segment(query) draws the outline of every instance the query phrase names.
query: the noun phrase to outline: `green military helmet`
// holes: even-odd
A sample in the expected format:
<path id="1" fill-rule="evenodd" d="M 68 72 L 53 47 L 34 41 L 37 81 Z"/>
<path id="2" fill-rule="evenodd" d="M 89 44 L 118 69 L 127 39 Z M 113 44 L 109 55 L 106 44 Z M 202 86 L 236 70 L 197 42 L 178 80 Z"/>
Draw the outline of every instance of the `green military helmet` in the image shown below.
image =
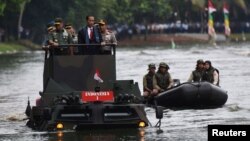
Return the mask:
<path id="1" fill-rule="evenodd" d="M 49 22 L 46 26 L 48 32 L 49 30 L 49 32 L 54 30 L 54 21 L 53 22 Z"/>
<path id="2" fill-rule="evenodd" d="M 62 18 L 56 18 L 54 22 L 56 22 L 53 24 L 57 25 L 59 25 L 63 22 Z"/>
<path id="3" fill-rule="evenodd" d="M 204 63 L 203 59 L 199 59 L 198 61 L 197 59 L 197 64 L 204 64 Z"/>
<path id="4" fill-rule="evenodd" d="M 66 29 L 71 29 L 72 28 L 72 24 L 70 23 L 66 23 L 64 27 Z"/>
<path id="5" fill-rule="evenodd" d="M 159 67 L 163 67 L 164 68 L 169 69 L 169 67 L 166 63 L 162 62 L 159 64 Z"/>
<path id="6" fill-rule="evenodd" d="M 154 63 L 150 63 L 148 66 L 148 69 L 154 68 L 155 70 L 156 67 Z"/>

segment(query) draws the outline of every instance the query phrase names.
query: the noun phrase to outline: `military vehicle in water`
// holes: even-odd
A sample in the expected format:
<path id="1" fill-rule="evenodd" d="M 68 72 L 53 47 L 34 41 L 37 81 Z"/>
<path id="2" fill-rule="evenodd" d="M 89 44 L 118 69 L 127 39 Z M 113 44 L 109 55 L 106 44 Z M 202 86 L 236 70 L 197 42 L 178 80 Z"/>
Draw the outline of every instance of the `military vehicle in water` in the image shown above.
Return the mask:
<path id="1" fill-rule="evenodd" d="M 115 46 L 112 46 L 112 55 L 57 55 L 53 54 L 53 51 L 46 51 L 45 55 L 45 59 L 43 79 L 43 90 L 40 94 L 41 98 L 36 101 L 36 106 L 30 107 L 29 102 L 26 111 L 27 116 L 29 117 L 27 125 L 33 129 L 38 130 L 81 129 L 115 127 L 121 128 L 128 127 L 136 128 L 148 126 L 149 121 L 146 116 L 142 102 L 141 94 L 137 83 L 132 80 L 116 80 L 116 53 Z M 59 48 L 67 48 L 67 46 L 62 46 Z M 158 118 L 162 117 L 161 113 Z"/>

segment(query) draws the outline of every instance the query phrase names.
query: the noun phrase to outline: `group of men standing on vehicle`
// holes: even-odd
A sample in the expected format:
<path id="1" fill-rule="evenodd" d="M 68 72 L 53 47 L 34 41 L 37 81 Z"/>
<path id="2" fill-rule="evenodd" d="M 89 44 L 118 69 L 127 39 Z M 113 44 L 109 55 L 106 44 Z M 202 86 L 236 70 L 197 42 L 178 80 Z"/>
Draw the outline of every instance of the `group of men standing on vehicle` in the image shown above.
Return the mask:
<path id="1" fill-rule="evenodd" d="M 155 64 L 149 64 L 148 67 L 148 72 L 143 78 L 143 96 L 146 97 L 150 97 L 158 95 L 158 94 L 167 90 L 174 86 L 174 82 L 169 72 L 168 73 L 169 67 L 166 63 L 162 62 L 161 62 L 158 67 L 158 71 L 156 73 L 156 68 Z M 204 62 L 201 58 L 197 62 L 195 70 L 191 73 L 189 78 L 188 78 L 187 82 L 197 82 L 206 81 L 218 86 L 219 86 L 219 71 L 215 68 L 212 65 L 211 61 L 208 60 Z"/>
<path id="2" fill-rule="evenodd" d="M 48 49 L 49 48 L 51 52 L 56 55 L 81 55 L 85 54 L 86 55 L 107 54 L 111 54 L 111 45 L 117 45 L 117 41 L 115 36 L 113 32 L 107 29 L 107 23 L 105 20 L 101 20 L 97 23 L 96 24 L 94 16 L 86 16 L 86 26 L 79 30 L 78 35 L 75 31 L 75 30 L 72 25 L 68 23 L 64 24 L 62 19 L 60 18 L 56 18 L 53 22 L 48 24 L 47 27 L 47 34 L 44 45 L 44 49 Z M 78 44 L 76 45 L 73 44 Z"/>

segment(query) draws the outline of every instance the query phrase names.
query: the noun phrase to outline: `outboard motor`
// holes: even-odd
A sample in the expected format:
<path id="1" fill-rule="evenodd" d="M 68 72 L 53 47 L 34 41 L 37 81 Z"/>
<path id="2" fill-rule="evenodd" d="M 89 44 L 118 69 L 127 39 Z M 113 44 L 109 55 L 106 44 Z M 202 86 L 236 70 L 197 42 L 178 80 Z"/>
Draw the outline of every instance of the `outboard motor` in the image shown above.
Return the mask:
<path id="1" fill-rule="evenodd" d="M 29 98 L 28 96 L 28 101 L 27 106 L 25 112 L 26 116 L 29 117 L 30 117 L 31 112 L 31 108 Z"/>
<path id="2" fill-rule="evenodd" d="M 173 79 L 174 84 L 174 88 L 176 86 L 179 86 L 181 84 L 180 79 Z"/>

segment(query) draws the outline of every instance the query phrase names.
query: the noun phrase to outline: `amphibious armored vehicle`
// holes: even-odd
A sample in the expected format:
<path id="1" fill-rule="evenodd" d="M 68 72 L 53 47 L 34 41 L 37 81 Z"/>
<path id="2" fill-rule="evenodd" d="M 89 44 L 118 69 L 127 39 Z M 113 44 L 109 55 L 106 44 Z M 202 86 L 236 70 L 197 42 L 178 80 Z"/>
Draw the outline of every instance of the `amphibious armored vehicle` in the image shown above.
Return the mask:
<path id="1" fill-rule="evenodd" d="M 115 46 L 112 46 L 112 51 L 111 55 L 55 55 L 52 50 L 45 52 L 43 83 L 43 89 L 40 93 L 41 98 L 36 101 L 36 106 L 30 107 L 28 103 L 26 111 L 27 116 L 29 117 L 27 125 L 33 129 L 40 130 L 50 130 L 73 129 L 105 128 L 117 127 L 118 128 L 128 127 L 135 128 L 148 126 L 148 120 L 145 113 L 141 95 L 138 85 L 138 83 L 131 80 L 116 80 L 116 53 Z M 66 48 L 71 45 L 68 45 L 57 48 L 59 49 Z"/>

